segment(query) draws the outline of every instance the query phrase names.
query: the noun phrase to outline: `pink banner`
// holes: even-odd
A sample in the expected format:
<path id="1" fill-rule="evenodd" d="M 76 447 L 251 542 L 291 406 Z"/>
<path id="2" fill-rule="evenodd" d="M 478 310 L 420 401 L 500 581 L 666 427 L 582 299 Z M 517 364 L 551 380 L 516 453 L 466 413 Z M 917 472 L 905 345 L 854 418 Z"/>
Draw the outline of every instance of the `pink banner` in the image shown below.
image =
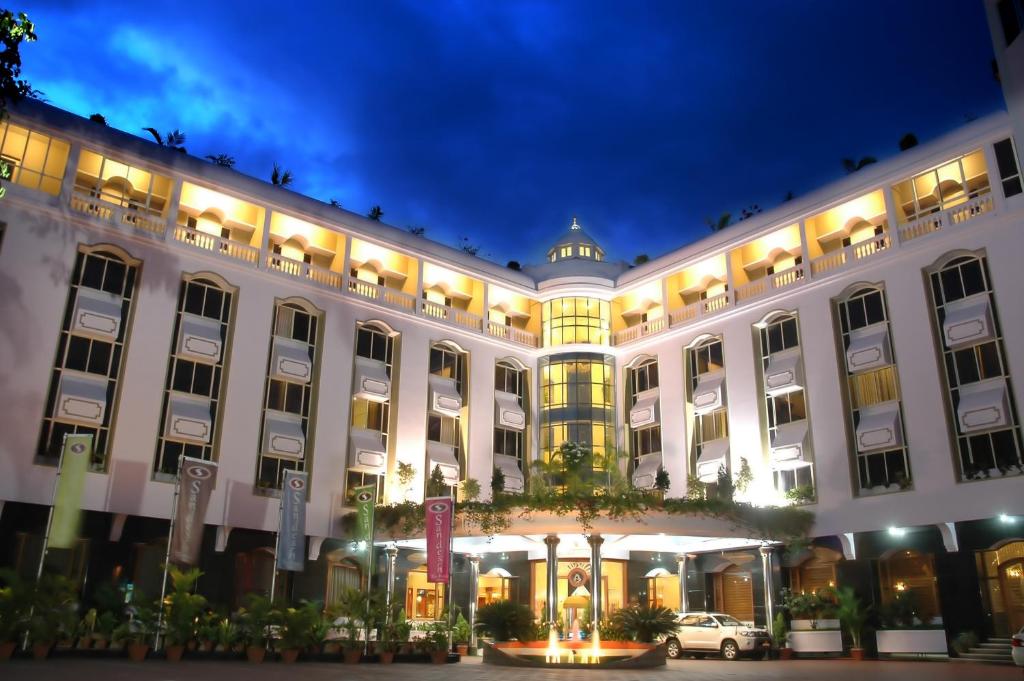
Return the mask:
<path id="1" fill-rule="evenodd" d="M 448 583 L 450 578 L 451 527 L 452 523 L 453 503 L 451 497 L 435 497 L 426 499 L 424 504 L 426 512 L 427 566 L 428 581 L 434 583 Z"/>

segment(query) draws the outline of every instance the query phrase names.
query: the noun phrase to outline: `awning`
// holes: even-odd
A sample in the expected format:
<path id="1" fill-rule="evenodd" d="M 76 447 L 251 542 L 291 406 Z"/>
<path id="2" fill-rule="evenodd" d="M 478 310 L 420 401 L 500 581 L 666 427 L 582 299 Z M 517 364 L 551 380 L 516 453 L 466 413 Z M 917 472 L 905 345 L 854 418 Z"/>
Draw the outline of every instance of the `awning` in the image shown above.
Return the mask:
<path id="1" fill-rule="evenodd" d="M 958 421 L 963 432 L 970 432 L 1008 426 L 1010 424 L 1009 403 L 1005 380 L 1001 378 L 998 378 L 961 386 L 959 393 L 959 402 L 957 406 Z"/>
<path id="2" fill-rule="evenodd" d="M 884 322 L 850 331 L 850 344 L 846 351 L 847 367 L 849 372 L 856 373 L 892 364 L 887 324 Z"/>
<path id="3" fill-rule="evenodd" d="M 206 364 L 216 364 L 221 357 L 222 343 L 219 321 L 187 313 L 182 313 L 179 326 L 178 343 L 176 352 L 179 357 Z"/>
<path id="4" fill-rule="evenodd" d="M 440 414 L 455 417 L 459 416 L 462 408 L 462 397 L 457 391 L 454 379 L 444 377 L 431 374 L 428 378 L 430 393 L 430 410 Z"/>
<path id="5" fill-rule="evenodd" d="M 943 335 L 947 347 L 954 349 L 964 346 L 976 344 L 993 338 L 994 329 L 988 293 L 983 293 L 945 304 L 944 308 Z"/>
<path id="6" fill-rule="evenodd" d="M 299 460 L 303 458 L 305 438 L 301 425 L 301 419 L 294 415 L 281 412 L 268 410 L 265 415 L 264 424 L 263 447 L 263 453 L 279 457 Z"/>
<path id="7" fill-rule="evenodd" d="M 717 483 L 719 468 L 726 464 L 729 451 L 729 438 L 721 438 L 703 443 L 701 447 L 701 452 L 696 465 L 696 474 L 700 481 L 706 483 Z"/>
<path id="8" fill-rule="evenodd" d="M 503 473 L 504 477 L 504 487 L 503 491 L 507 492 L 518 493 L 523 492 L 525 488 L 525 480 L 524 475 L 516 458 L 508 455 L 494 454 L 493 459 L 493 465 Z"/>
<path id="9" fill-rule="evenodd" d="M 764 373 L 765 392 L 769 395 L 775 395 L 784 394 L 802 388 L 803 381 L 800 369 L 800 361 L 799 350 L 777 354 L 770 357 L 768 365 Z"/>
<path id="10" fill-rule="evenodd" d="M 517 396 L 513 394 L 502 391 L 495 391 L 495 422 L 497 426 L 519 430 L 525 429 L 526 419 L 525 412 L 519 404 Z"/>
<path id="11" fill-rule="evenodd" d="M 568 597 L 563 601 L 562 606 L 564 608 L 586 608 L 590 606 L 590 598 L 582 595 L 573 595 Z"/>
<path id="12" fill-rule="evenodd" d="M 692 401 L 695 414 L 704 414 L 723 407 L 724 401 L 725 374 L 721 370 L 713 373 L 701 375 L 693 392 Z"/>
<path id="13" fill-rule="evenodd" d="M 169 397 L 165 425 L 165 437 L 174 440 L 183 440 L 196 443 L 207 444 L 211 441 L 212 431 L 211 404 L 209 399 L 177 394 L 173 394 Z"/>
<path id="14" fill-rule="evenodd" d="M 122 315 L 122 298 L 103 291 L 80 285 L 77 292 L 70 329 L 71 334 L 90 337 L 112 342 L 118 338 Z"/>
<path id="15" fill-rule="evenodd" d="M 660 416 L 659 411 L 659 394 L 657 388 L 653 388 L 638 394 L 636 403 L 630 410 L 630 427 L 635 429 L 650 425 L 658 422 Z"/>
<path id="16" fill-rule="evenodd" d="M 900 424 L 899 402 L 888 402 L 860 410 L 860 418 L 856 428 L 857 446 L 859 452 L 866 452 L 888 449 L 902 445 L 902 430 Z"/>
<path id="17" fill-rule="evenodd" d="M 786 469 L 797 468 L 807 465 L 804 461 L 804 449 L 808 426 L 806 419 L 781 425 L 776 429 L 771 442 L 771 464 L 774 469 Z"/>
<path id="18" fill-rule="evenodd" d="M 382 434 L 378 431 L 369 429 L 353 428 L 350 435 L 349 462 L 348 469 L 376 475 L 383 475 L 386 469 L 387 455 L 382 439 Z"/>
<path id="19" fill-rule="evenodd" d="M 446 485 L 451 486 L 458 484 L 461 475 L 459 463 L 455 455 L 453 446 L 428 440 L 427 445 L 428 470 L 426 474 L 428 479 L 436 467 L 440 467 Z"/>
<path id="20" fill-rule="evenodd" d="M 654 453 L 645 455 L 641 457 L 632 475 L 632 480 L 634 488 L 639 489 L 653 489 L 655 485 L 656 477 L 658 470 L 662 464 L 662 457 L 660 453 Z"/>
<path id="21" fill-rule="evenodd" d="M 364 399 L 369 401 L 382 403 L 390 400 L 391 381 L 387 373 L 385 364 L 378 360 L 357 356 L 355 360 L 355 385 L 353 397 Z"/>
<path id="22" fill-rule="evenodd" d="M 308 383 L 311 377 L 312 369 L 312 361 L 310 357 L 308 345 L 303 342 L 275 336 L 273 340 L 273 346 L 270 373 L 272 378 L 285 381 Z"/>
<path id="23" fill-rule="evenodd" d="M 103 424 L 107 398 L 107 378 L 65 370 L 61 374 L 56 401 L 54 419 L 60 422 L 99 426 Z"/>

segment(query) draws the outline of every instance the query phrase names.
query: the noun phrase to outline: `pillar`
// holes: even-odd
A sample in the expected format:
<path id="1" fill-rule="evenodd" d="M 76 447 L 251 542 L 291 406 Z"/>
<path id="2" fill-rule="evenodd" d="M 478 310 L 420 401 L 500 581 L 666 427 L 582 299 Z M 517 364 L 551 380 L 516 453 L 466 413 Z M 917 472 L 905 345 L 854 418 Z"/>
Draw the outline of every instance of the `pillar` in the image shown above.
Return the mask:
<path id="1" fill-rule="evenodd" d="M 774 547 L 767 545 L 762 545 L 759 550 L 762 560 L 762 565 L 764 582 L 765 602 L 765 610 L 767 621 L 767 630 L 772 633 L 774 616 L 774 592 L 772 574 L 772 555 L 775 551 Z"/>
<path id="2" fill-rule="evenodd" d="M 601 546 L 605 539 L 596 533 L 587 537 L 591 547 L 591 597 L 592 631 L 597 631 L 603 615 L 602 588 L 601 551 Z"/>
<path id="3" fill-rule="evenodd" d="M 390 623 L 391 606 L 394 598 L 395 582 L 396 576 L 395 571 L 396 561 L 398 550 L 396 546 L 392 544 L 385 547 L 386 563 L 386 623 Z"/>
<path id="4" fill-rule="evenodd" d="M 557 578 L 558 572 L 557 549 L 559 538 L 557 535 L 547 535 L 544 540 L 547 549 L 546 558 L 546 567 L 547 571 L 546 586 L 546 599 L 547 607 L 546 618 L 548 622 L 555 622 L 557 619 Z"/>
<path id="5" fill-rule="evenodd" d="M 685 613 L 690 611 L 689 596 L 687 582 L 687 571 L 689 560 L 691 556 L 687 554 L 677 554 L 676 557 L 678 569 L 678 575 L 680 599 L 680 611 Z"/>
<path id="6" fill-rule="evenodd" d="M 468 558 L 470 567 L 469 576 L 468 622 L 470 629 L 470 637 L 469 644 L 471 648 L 477 647 L 477 637 L 475 627 L 476 623 L 479 579 L 479 572 L 480 556 L 476 555 L 469 555 Z"/>

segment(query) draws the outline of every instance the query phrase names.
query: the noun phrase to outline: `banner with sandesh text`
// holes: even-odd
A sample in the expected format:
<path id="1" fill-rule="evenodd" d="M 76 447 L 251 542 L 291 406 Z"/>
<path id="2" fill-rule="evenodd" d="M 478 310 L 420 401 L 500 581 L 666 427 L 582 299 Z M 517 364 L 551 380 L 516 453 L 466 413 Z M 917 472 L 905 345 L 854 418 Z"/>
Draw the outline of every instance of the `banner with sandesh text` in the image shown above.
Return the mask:
<path id="1" fill-rule="evenodd" d="M 355 537 L 358 542 L 364 542 L 366 549 L 365 567 L 367 576 L 371 571 L 371 560 L 374 530 L 374 517 L 376 497 L 376 485 L 366 485 L 353 488 L 356 506 L 356 522 Z"/>
<path id="2" fill-rule="evenodd" d="M 453 503 L 451 497 L 431 497 L 424 500 L 426 516 L 427 562 L 427 578 L 430 583 L 448 583 L 450 578 L 451 527 L 452 523 Z"/>
<path id="3" fill-rule="evenodd" d="M 73 547 L 77 540 L 81 516 L 81 504 L 85 480 L 92 454 L 93 434 L 69 434 L 64 439 L 58 480 L 53 502 L 53 513 L 47 547 L 69 549 Z"/>
<path id="4" fill-rule="evenodd" d="M 179 472 L 179 493 L 175 510 L 174 527 L 171 541 L 170 562 L 182 565 L 194 565 L 198 563 L 201 547 L 205 516 L 216 477 L 217 466 L 215 462 L 183 457 Z"/>
<path id="5" fill-rule="evenodd" d="M 277 557 L 277 569 L 302 572 L 304 568 L 305 548 L 305 523 L 307 488 L 307 473 L 287 469 L 284 473 L 281 502 L 281 511 Z"/>

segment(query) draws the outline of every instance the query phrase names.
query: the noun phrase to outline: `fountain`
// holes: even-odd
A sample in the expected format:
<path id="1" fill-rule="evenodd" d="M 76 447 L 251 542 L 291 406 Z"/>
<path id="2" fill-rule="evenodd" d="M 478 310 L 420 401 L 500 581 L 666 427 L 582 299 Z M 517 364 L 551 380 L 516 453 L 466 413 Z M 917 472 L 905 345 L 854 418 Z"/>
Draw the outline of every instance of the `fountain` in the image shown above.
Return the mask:
<path id="1" fill-rule="evenodd" d="M 484 663 L 508 666 L 553 668 L 642 668 L 666 665 L 666 655 L 664 646 L 622 641 L 602 641 L 596 630 L 589 641 L 561 641 L 556 627 L 549 628 L 548 641 L 484 643 Z"/>

